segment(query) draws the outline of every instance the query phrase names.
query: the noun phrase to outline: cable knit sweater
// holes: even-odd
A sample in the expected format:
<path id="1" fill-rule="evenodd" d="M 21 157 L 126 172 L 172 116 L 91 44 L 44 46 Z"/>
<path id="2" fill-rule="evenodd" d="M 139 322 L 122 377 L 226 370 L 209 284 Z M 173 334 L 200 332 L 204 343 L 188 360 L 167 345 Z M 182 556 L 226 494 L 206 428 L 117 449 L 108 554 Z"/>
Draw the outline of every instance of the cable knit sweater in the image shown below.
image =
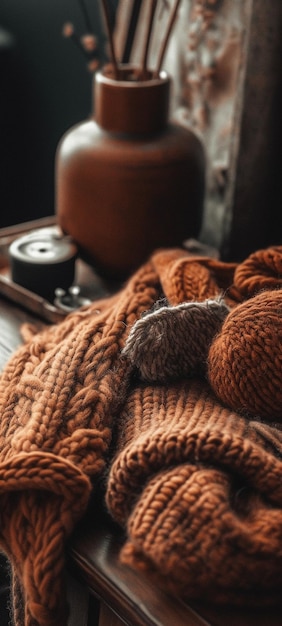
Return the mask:
<path id="1" fill-rule="evenodd" d="M 120 292 L 68 316 L 64 321 L 35 334 L 28 328 L 23 329 L 25 344 L 16 351 L 3 371 L 0 381 L 0 546 L 11 561 L 13 572 L 13 605 L 15 626 L 63 626 L 68 618 L 64 591 L 64 555 L 66 542 L 79 519 L 84 513 L 96 480 L 104 473 L 105 501 L 112 516 L 126 529 L 127 539 L 120 558 L 132 567 L 152 570 L 159 584 L 182 597 L 200 597 L 222 602 L 270 603 L 279 601 L 282 578 L 281 375 L 282 247 L 258 252 L 238 266 L 203 257 L 192 257 L 181 250 L 159 251 L 136 272 Z M 114 444 L 114 459 L 109 454 L 110 441 Z"/>

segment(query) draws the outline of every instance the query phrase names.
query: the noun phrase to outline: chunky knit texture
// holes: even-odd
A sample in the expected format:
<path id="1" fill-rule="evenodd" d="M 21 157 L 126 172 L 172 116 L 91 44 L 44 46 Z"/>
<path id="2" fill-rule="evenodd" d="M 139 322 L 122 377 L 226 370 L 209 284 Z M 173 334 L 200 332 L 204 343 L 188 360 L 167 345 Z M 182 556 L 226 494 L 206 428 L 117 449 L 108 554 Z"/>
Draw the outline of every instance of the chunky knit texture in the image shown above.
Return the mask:
<path id="1" fill-rule="evenodd" d="M 106 498 L 108 507 L 115 519 L 126 528 L 128 537 L 121 554 L 123 562 L 133 567 L 148 570 L 170 591 L 186 597 L 216 601 L 259 605 L 281 601 L 282 565 L 282 507 L 281 475 L 282 465 L 282 428 L 275 420 L 282 419 L 281 394 L 278 382 L 281 372 L 279 352 L 281 348 L 280 331 L 282 309 L 279 305 L 280 299 L 282 248 L 257 252 L 236 268 L 199 260 L 196 273 L 196 259 L 170 259 L 162 284 L 178 286 L 170 300 L 174 306 L 161 306 L 135 322 L 122 353 L 130 360 L 134 373 L 134 385 L 122 410 L 117 429 L 117 451 L 109 473 Z M 250 386 L 248 375 L 254 379 L 260 369 L 266 373 L 265 379 L 260 376 L 256 385 Z M 205 367 L 211 383 L 223 403 L 216 399 L 213 390 L 204 377 Z M 219 284 L 231 312 L 218 298 Z M 155 262 L 159 270 L 168 258 L 156 256 Z M 176 291 L 183 301 L 194 300 L 189 304 L 178 304 Z M 266 412 L 271 425 L 261 421 Z M 198 301 L 214 297 L 212 307 L 210 300 Z M 240 414 L 230 410 L 234 405 Z M 269 290 L 259 295 L 261 288 Z M 251 322 L 246 324 L 249 311 Z M 250 418 L 250 407 L 255 418 Z M 244 342 L 245 350 L 238 348 Z"/>
<path id="2" fill-rule="evenodd" d="M 104 472 L 107 505 L 112 515 L 126 530 L 128 538 L 121 557 L 133 566 L 150 569 L 164 586 L 183 596 L 250 602 L 254 599 L 263 602 L 277 601 L 282 575 L 282 549 L 281 430 L 268 413 L 268 423 L 264 423 L 255 405 L 253 421 L 243 402 L 234 413 L 228 398 L 216 399 L 207 376 L 220 396 L 212 365 L 215 347 L 221 345 L 215 354 L 219 364 L 224 348 L 226 324 L 240 318 L 243 308 L 256 301 L 256 293 L 263 287 L 266 294 L 280 293 L 282 247 L 256 253 L 239 266 L 204 257 L 195 258 L 181 250 L 159 251 L 133 276 L 119 293 L 68 316 L 65 321 L 35 334 L 28 328 L 24 329 L 26 342 L 12 357 L 0 378 L 0 546 L 10 559 L 13 569 L 14 615 L 16 626 L 64 626 L 68 617 L 64 593 L 64 554 L 66 542 L 79 518 L 83 515 L 97 479 Z M 271 337 L 267 334 L 267 342 L 260 341 L 261 359 L 272 358 Z M 251 354 L 257 352 L 258 331 L 254 329 L 248 339 Z M 115 450 L 114 461 L 109 456 L 110 441 Z"/>
<path id="3" fill-rule="evenodd" d="M 16 626 L 63 626 L 66 622 L 67 610 L 65 601 L 63 571 L 64 567 L 64 546 L 76 522 L 84 513 L 95 478 L 101 474 L 110 442 L 112 422 L 126 393 L 128 367 L 124 360 L 118 358 L 128 326 L 145 310 L 152 305 L 158 294 L 158 280 L 149 263 L 133 279 L 121 294 L 95 304 L 86 310 L 73 314 L 63 322 L 32 337 L 16 353 L 5 368 L 0 381 L 0 507 L 1 515 L 0 544 L 10 559 L 14 570 L 14 610 Z"/>
<path id="4" fill-rule="evenodd" d="M 128 539 L 121 554 L 123 562 L 135 567 L 149 570 L 171 591 L 177 594 L 220 602 L 253 603 L 280 601 L 282 576 L 282 461 L 275 456 L 282 450 L 282 432 L 274 427 L 260 428 L 260 423 L 250 422 L 220 405 L 203 381 L 193 379 L 168 386 L 138 386 L 131 393 L 122 414 L 122 428 L 118 445 L 123 450 L 116 458 L 110 472 L 107 496 L 108 505 L 116 520 L 127 528 Z"/>

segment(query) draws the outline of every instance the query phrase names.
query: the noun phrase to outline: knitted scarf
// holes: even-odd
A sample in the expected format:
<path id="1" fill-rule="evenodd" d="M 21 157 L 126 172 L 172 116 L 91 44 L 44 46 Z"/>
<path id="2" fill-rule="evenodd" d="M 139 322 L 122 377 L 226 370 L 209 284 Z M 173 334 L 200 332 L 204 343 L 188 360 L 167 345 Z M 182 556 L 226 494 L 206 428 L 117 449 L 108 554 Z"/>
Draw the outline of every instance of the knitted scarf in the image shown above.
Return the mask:
<path id="1" fill-rule="evenodd" d="M 35 334 L 27 326 L 23 331 L 26 343 L 16 351 L 3 371 L 0 381 L 0 546 L 10 560 L 13 571 L 13 603 L 15 626 L 64 626 L 68 618 L 64 590 L 64 560 L 66 542 L 83 514 L 98 478 L 104 473 L 106 503 L 111 514 L 125 529 L 128 537 L 120 558 L 135 568 L 150 569 L 159 583 L 178 595 L 236 602 L 273 602 L 279 600 L 282 575 L 282 539 L 281 426 L 282 414 L 280 380 L 281 376 L 282 247 L 257 252 L 239 266 L 204 257 L 193 257 L 181 250 L 159 251 L 136 272 L 120 292 L 68 316 L 64 321 Z M 115 451 L 113 460 L 109 452 L 110 442 Z"/>

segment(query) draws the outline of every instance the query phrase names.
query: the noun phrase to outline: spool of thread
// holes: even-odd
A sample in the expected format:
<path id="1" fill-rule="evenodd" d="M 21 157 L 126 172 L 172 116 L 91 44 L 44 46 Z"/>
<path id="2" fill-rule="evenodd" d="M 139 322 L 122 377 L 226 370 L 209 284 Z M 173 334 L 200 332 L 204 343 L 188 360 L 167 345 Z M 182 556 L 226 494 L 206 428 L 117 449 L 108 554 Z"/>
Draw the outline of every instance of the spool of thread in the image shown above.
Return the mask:
<path id="1" fill-rule="evenodd" d="M 18 238 L 10 245 L 9 252 L 12 280 L 23 287 L 49 300 L 53 301 L 56 288 L 60 287 L 67 290 L 73 283 L 75 272 L 75 261 L 77 253 L 77 249 L 74 243 L 67 237 L 61 236 L 57 228 L 45 228 L 31 233 Z"/>

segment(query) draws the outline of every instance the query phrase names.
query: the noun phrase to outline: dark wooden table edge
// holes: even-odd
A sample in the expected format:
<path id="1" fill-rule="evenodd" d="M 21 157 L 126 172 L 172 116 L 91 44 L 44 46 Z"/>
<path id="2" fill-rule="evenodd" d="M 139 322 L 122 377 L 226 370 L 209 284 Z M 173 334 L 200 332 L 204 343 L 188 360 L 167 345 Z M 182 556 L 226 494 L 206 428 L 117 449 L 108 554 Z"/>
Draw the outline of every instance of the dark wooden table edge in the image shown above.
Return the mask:
<path id="1" fill-rule="evenodd" d="M 68 555 L 68 566 L 72 574 L 88 587 L 90 593 L 103 601 L 122 619 L 131 626 L 211 626 L 211 624 L 198 614 L 190 605 L 158 588 L 149 574 L 136 571 L 122 564 L 119 559 L 119 552 L 123 542 L 123 533 L 112 525 L 107 516 L 91 527 L 89 516 L 76 531 L 69 546 Z"/>

